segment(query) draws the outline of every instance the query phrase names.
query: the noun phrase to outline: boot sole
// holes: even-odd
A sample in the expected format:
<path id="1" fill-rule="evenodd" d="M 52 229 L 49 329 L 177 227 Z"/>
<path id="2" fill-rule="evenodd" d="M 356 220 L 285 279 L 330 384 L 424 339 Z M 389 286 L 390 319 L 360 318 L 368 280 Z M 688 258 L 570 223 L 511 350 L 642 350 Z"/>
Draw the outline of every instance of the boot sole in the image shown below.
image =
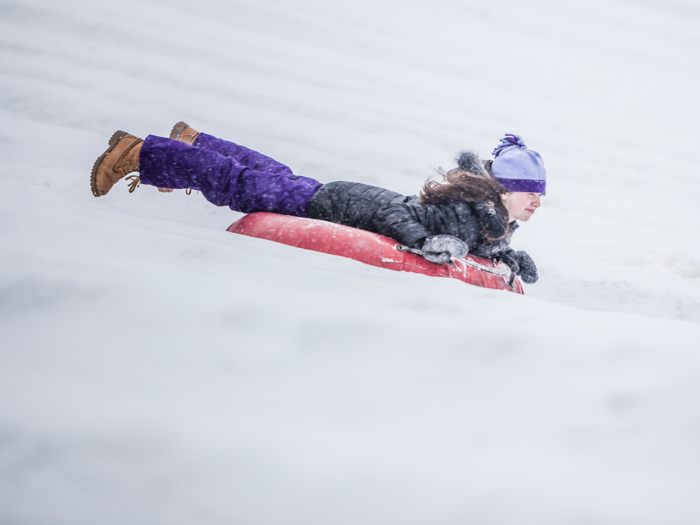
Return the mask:
<path id="1" fill-rule="evenodd" d="M 127 133 L 123 131 L 116 131 L 110 139 L 108 143 L 109 145 L 108 149 L 95 161 L 92 171 L 90 180 L 92 193 L 96 197 L 103 196 L 97 191 L 96 180 L 97 173 L 101 164 L 105 158 L 114 148 L 117 144 Z"/>
<path id="2" fill-rule="evenodd" d="M 174 140 L 178 140 L 183 131 L 188 127 L 188 124 L 182 121 L 179 121 L 173 128 L 170 134 L 169 139 Z"/>

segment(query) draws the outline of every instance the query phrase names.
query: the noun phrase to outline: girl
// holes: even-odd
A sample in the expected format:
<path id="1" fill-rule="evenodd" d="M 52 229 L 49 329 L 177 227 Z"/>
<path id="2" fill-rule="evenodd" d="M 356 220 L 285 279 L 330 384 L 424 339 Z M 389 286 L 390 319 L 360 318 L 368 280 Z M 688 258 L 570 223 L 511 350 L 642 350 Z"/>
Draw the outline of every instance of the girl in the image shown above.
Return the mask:
<path id="1" fill-rule="evenodd" d="M 141 183 L 155 186 L 166 193 L 175 189 L 196 189 L 213 204 L 246 213 L 264 211 L 322 220 L 354 227 L 388 236 L 411 248 L 431 262 L 445 264 L 468 253 L 504 261 L 525 283 L 535 283 L 538 277 L 535 264 L 525 251 L 513 251 L 508 245 L 518 221 L 527 221 L 540 205 L 540 197 L 545 194 L 546 172 L 540 155 L 526 147 L 519 136 L 507 134 L 493 153 L 494 160 L 483 162 L 475 152 L 461 152 L 457 159 L 458 168 L 440 173 L 443 180 L 426 182 L 419 196 L 405 196 L 379 187 L 344 181 L 322 184 L 312 179 L 294 175 L 290 168 L 253 150 L 197 131 L 180 121 L 173 129 L 169 139 L 149 135 L 145 141 L 119 130 L 110 139 L 108 148 L 95 162 L 91 177 L 91 186 L 94 197 L 104 196 L 122 177 L 131 180 L 130 193 Z M 126 175 L 138 171 L 139 175 Z"/>

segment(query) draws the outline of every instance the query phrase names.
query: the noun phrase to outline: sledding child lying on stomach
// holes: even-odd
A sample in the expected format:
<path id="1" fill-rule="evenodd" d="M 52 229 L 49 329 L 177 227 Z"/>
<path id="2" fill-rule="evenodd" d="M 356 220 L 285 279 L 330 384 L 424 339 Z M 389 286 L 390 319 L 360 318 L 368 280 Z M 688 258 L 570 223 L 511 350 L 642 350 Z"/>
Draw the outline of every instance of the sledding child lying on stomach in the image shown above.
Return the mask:
<path id="1" fill-rule="evenodd" d="M 444 264 L 467 254 L 502 260 L 527 283 L 535 283 L 538 277 L 535 264 L 525 251 L 515 251 L 509 247 L 511 236 L 518 225 L 516 221 L 528 221 L 540 206 L 540 197 L 545 194 L 546 172 L 540 155 L 526 147 L 519 136 L 507 134 L 493 153 L 494 160 L 482 161 L 476 153 L 462 152 L 457 159 L 458 167 L 442 174 L 442 181 L 427 181 L 418 196 L 405 196 L 389 190 L 365 184 L 339 181 L 323 184 L 313 179 L 294 175 L 289 167 L 248 148 L 201 133 L 181 121 L 173 129 L 168 139 L 150 135 L 144 140 L 118 130 L 109 141 L 109 147 L 95 162 L 91 176 L 92 193 L 97 197 L 107 194 L 115 183 L 126 176 L 130 182 L 130 193 L 141 183 L 154 186 L 167 193 L 177 188 L 199 190 L 210 203 L 246 213 L 263 211 L 322 220 L 358 228 L 390 237 L 409 247 L 422 250 L 422 255 L 431 262 Z"/>

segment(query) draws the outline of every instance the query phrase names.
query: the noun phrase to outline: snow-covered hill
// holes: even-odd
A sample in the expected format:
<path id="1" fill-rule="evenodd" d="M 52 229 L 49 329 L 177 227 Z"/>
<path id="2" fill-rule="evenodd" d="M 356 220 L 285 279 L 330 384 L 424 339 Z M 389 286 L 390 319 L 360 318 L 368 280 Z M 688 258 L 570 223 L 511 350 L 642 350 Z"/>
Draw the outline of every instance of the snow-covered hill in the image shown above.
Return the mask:
<path id="1" fill-rule="evenodd" d="M 700 521 L 700 248 L 695 227 L 700 191 L 699 104 L 700 6 L 688 0 L 558 2 L 552 1 L 362 0 L 346 3 L 311 0 L 121 0 L 0 0 L 0 523 L 17 524 L 538 524 L 688 524 Z M 410 194 L 463 147 L 488 155 L 504 133 L 517 133 L 546 160 L 550 181 L 543 208 L 515 234 L 514 247 L 528 250 L 540 268 L 540 281 L 523 296 L 471 287 L 460 282 L 394 272 L 224 232 L 240 214 L 211 206 L 200 195 L 162 194 L 146 186 L 129 195 L 124 184 L 99 200 L 89 193 L 89 171 L 115 129 L 166 136 L 176 121 L 263 151 L 320 181 L 358 180 Z"/>

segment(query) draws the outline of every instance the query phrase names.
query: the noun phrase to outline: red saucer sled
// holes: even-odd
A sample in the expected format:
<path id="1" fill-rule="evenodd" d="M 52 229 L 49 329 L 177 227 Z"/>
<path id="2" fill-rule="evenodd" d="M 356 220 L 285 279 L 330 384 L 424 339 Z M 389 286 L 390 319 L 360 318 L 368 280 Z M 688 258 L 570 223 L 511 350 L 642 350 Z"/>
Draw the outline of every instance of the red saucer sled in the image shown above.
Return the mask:
<path id="1" fill-rule="evenodd" d="M 512 288 L 508 284 L 510 277 L 510 270 L 505 264 L 476 256 L 468 255 L 463 259 L 456 260 L 450 265 L 440 265 L 432 263 L 420 256 L 403 250 L 407 249 L 394 240 L 381 235 L 350 227 L 323 221 L 264 212 L 257 212 L 245 216 L 231 225 L 226 231 L 234 233 L 269 240 L 296 247 L 354 259 L 367 264 L 398 271 L 405 271 L 440 277 L 450 277 L 477 286 L 510 291 L 523 294 L 522 286 L 519 279 L 515 278 Z"/>

